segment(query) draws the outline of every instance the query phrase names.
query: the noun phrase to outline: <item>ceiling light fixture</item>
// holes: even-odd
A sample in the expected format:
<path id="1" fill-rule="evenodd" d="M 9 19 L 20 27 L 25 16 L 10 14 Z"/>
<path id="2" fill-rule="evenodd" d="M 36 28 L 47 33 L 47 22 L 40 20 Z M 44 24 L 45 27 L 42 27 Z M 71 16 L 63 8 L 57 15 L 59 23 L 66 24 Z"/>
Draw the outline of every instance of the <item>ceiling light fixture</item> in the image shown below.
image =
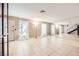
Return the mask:
<path id="1" fill-rule="evenodd" d="M 42 13 L 47 12 L 45 10 L 41 10 L 40 13 Z"/>

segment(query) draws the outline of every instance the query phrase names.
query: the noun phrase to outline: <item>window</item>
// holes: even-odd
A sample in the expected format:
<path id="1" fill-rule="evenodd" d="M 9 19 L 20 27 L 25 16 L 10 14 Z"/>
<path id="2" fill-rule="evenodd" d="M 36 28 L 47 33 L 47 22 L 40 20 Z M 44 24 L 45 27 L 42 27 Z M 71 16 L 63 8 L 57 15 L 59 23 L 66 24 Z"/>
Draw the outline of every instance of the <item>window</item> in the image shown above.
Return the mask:
<path id="1" fill-rule="evenodd" d="M 24 20 L 20 20 L 19 23 L 19 39 L 21 40 L 25 40 L 29 38 L 29 27 L 28 26 L 29 24 L 30 23 Z"/>
<path id="2" fill-rule="evenodd" d="M 43 24 L 45 23 L 41 24 L 41 36 L 43 36 L 47 35 L 47 24 Z"/>

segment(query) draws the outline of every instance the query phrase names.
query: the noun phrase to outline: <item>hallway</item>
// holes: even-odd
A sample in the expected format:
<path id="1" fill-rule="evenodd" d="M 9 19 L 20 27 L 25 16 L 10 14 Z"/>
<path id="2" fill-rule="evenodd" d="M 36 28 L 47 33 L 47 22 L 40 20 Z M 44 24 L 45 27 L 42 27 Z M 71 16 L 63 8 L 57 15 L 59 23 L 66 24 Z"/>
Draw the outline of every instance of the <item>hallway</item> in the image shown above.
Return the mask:
<path id="1" fill-rule="evenodd" d="M 9 50 L 10 56 L 70 56 L 74 55 L 75 56 L 79 55 L 79 37 L 77 36 L 65 34 L 64 35 L 58 36 L 49 36 L 41 38 L 36 39 L 32 39 L 20 41 L 15 41 L 8 43 L 10 44 L 9 48 L 10 52 Z"/>
<path id="2" fill-rule="evenodd" d="M 0 57 L 1 55 L 4 56 L 78 56 L 79 54 L 79 4 L 73 4 L 67 3 L 69 4 L 58 4 L 60 3 L 55 4 L 51 3 L 52 4 L 47 3 L 43 4 L 45 3 L 33 3 L 35 4 L 29 3 L 30 4 L 24 3 L 26 4 L 18 3 L 20 4 L 9 3 L 9 4 L 4 3 L 0 5 L 1 10 L 0 21 Z"/>

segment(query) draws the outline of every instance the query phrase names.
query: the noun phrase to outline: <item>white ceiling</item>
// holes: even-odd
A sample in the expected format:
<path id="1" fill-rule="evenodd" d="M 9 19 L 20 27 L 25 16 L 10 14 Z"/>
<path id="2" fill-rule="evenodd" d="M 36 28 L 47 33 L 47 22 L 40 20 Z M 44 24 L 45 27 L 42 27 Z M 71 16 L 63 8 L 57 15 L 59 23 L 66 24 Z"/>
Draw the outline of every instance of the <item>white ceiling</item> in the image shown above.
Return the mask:
<path id="1" fill-rule="evenodd" d="M 29 19 L 33 18 L 37 18 L 50 21 L 57 22 L 62 20 L 66 20 L 66 18 L 74 17 L 79 16 L 79 3 L 68 3 L 70 4 L 66 3 L 29 3 L 23 4 L 25 3 L 21 4 L 23 3 L 19 3 L 15 4 L 9 4 L 9 14 L 15 16 L 21 17 Z M 42 9 L 46 11 L 45 13 L 40 13 L 40 9 L 41 11 Z"/>

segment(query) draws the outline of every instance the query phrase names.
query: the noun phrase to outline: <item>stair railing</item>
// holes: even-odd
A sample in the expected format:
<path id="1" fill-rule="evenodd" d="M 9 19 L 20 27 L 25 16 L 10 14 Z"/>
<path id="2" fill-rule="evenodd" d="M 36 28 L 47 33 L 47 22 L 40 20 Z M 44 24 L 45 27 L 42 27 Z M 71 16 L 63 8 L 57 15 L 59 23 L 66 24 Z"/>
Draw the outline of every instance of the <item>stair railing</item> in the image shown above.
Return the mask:
<path id="1" fill-rule="evenodd" d="M 76 24 L 67 29 L 67 33 L 68 32 L 78 27 L 76 26 L 79 24 Z"/>

